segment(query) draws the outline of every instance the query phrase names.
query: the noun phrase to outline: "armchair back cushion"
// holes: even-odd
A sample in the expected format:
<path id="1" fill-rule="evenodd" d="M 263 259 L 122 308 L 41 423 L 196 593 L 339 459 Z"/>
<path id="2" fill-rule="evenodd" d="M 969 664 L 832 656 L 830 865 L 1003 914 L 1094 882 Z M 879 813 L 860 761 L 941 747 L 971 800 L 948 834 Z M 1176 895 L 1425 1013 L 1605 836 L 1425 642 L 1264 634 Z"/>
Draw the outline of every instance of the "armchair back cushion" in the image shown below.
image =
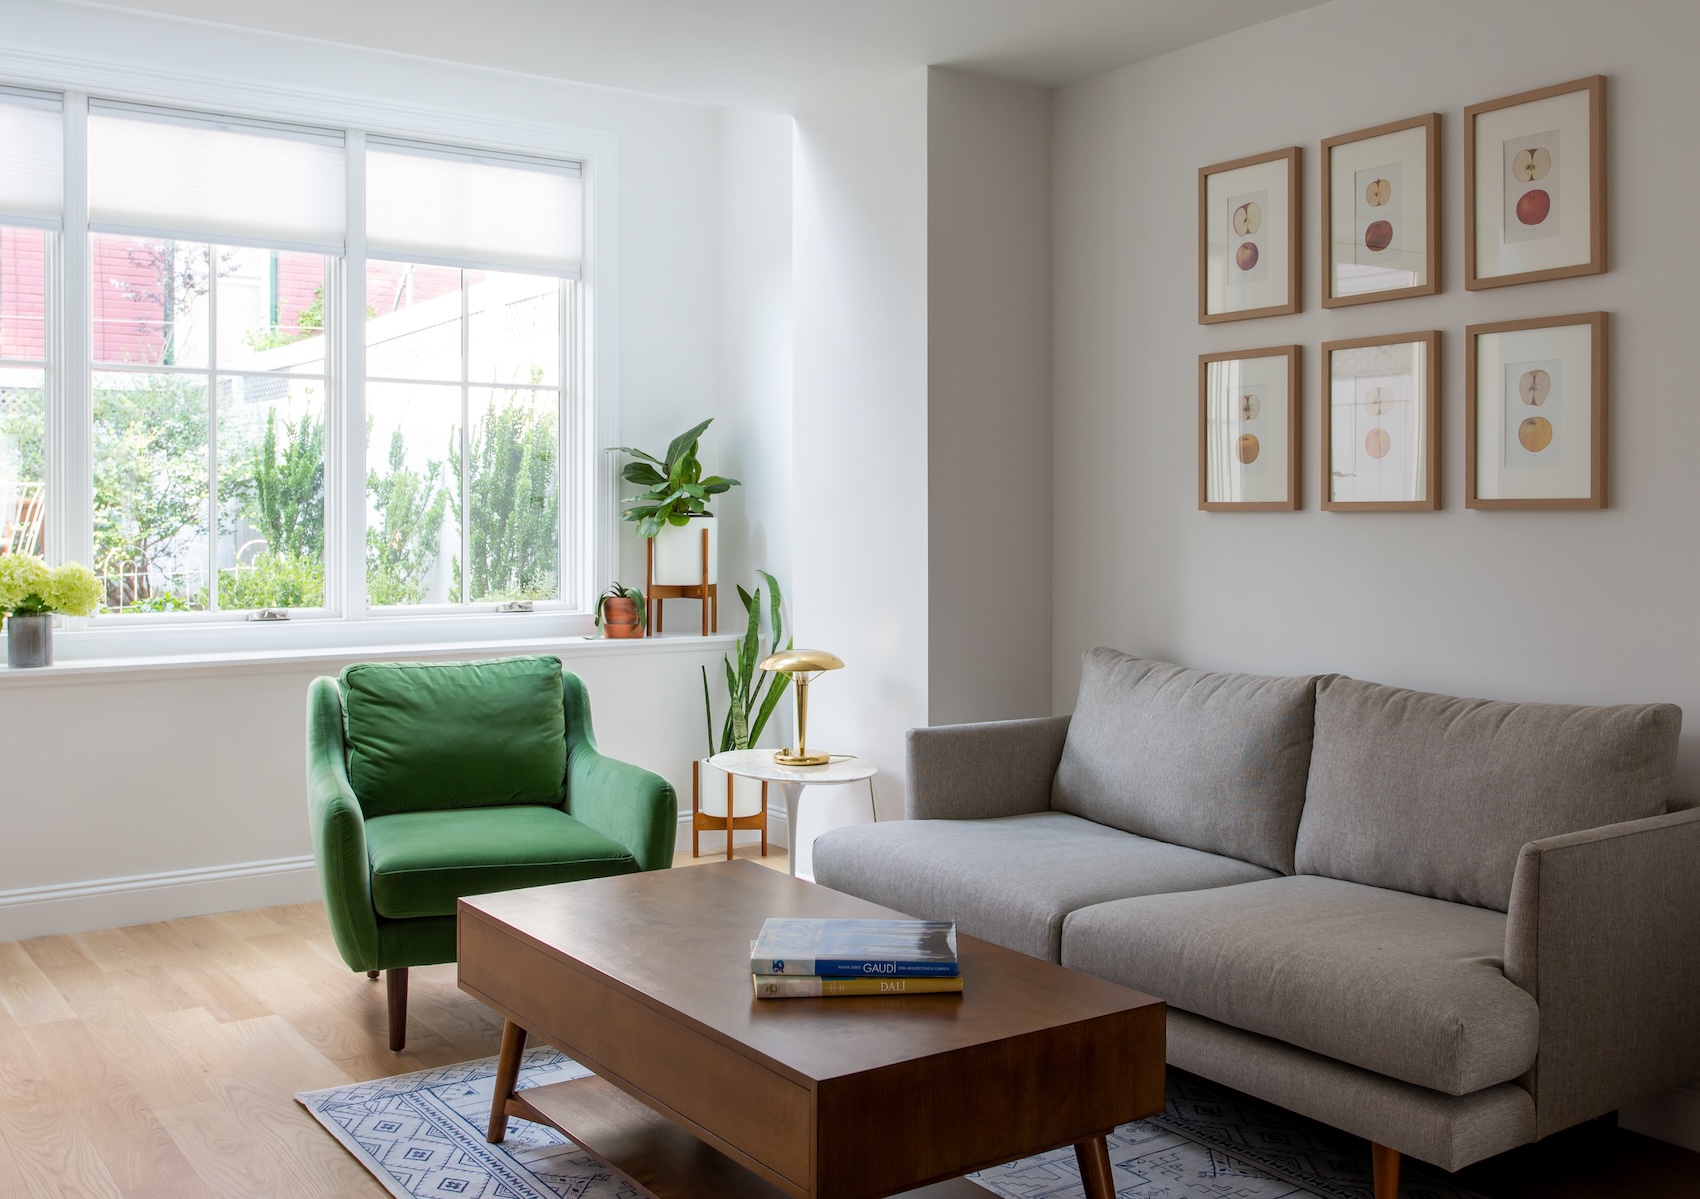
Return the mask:
<path id="1" fill-rule="evenodd" d="M 1329 676 L 1317 688 L 1315 745 L 1297 848 L 1298 871 L 1507 912 L 1519 852 L 1529 842 L 1665 812 L 1682 716 L 1675 704 L 1580 706 L 1455 698 Z"/>
<path id="2" fill-rule="evenodd" d="M 527 804 L 559 805 L 563 802 L 566 752 L 561 662 L 551 655 L 465 663 L 377 663 L 349 665 L 341 674 L 349 781 L 366 818 L 405 812 Z"/>
<path id="3" fill-rule="evenodd" d="M 1080 692 L 1053 785 L 1051 808 L 1156 840 L 1230 857 L 1290 875 L 1311 754 L 1316 679 L 1212 673 L 1141 659 L 1100 647 L 1085 655 Z"/>

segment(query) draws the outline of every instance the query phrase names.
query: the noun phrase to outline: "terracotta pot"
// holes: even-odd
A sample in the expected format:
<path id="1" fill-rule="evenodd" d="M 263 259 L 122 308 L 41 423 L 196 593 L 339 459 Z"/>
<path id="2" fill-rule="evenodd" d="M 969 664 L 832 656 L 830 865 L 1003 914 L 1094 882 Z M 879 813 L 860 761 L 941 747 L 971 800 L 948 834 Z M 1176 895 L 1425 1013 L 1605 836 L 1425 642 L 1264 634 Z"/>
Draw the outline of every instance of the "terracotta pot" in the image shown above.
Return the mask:
<path id="1" fill-rule="evenodd" d="M 632 599 L 621 597 L 610 597 L 602 600 L 602 624 L 604 636 L 608 638 L 634 638 L 643 636 L 643 630 L 638 623 L 637 604 Z"/>

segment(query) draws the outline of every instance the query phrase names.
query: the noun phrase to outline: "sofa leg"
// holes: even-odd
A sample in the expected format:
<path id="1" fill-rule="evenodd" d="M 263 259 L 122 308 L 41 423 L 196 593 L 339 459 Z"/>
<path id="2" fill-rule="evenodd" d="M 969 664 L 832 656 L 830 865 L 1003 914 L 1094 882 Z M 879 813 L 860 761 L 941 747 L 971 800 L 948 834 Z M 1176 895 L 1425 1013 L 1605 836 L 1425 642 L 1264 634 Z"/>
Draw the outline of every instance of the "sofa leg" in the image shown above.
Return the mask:
<path id="1" fill-rule="evenodd" d="M 1399 1152 L 1375 1142 L 1372 1146 L 1372 1164 L 1375 1199 L 1398 1199 L 1401 1156 Z"/>
<path id="2" fill-rule="evenodd" d="M 408 983 L 408 968 L 392 968 L 385 972 L 387 987 L 389 1038 L 389 1048 L 396 1053 L 405 1048 Z"/>
<path id="3" fill-rule="evenodd" d="M 380 977 L 380 972 L 376 970 L 367 971 L 367 976 L 369 980 L 375 981 Z"/>

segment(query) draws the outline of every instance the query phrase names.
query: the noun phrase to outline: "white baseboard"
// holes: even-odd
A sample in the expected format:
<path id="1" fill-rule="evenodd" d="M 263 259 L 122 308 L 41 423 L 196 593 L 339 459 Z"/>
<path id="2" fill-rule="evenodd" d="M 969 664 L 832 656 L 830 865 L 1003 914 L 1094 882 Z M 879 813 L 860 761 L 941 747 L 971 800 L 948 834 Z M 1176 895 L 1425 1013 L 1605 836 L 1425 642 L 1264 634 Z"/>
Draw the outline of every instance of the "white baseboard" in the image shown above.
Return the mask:
<path id="1" fill-rule="evenodd" d="M 0 891 L 0 942 L 80 932 L 200 915 L 310 901 L 320 897 L 313 857 L 294 857 Z"/>
<path id="2" fill-rule="evenodd" d="M 1620 1127 L 1700 1152 L 1700 1082 L 1691 1082 L 1670 1091 L 1624 1107 L 1619 1114 Z"/>
<path id="3" fill-rule="evenodd" d="M 788 825 L 785 810 L 770 806 L 768 813 L 768 845 L 783 848 L 789 847 Z M 674 852 L 689 852 L 691 848 L 692 812 L 680 811 Z M 725 833 L 705 831 L 700 836 L 701 851 L 705 854 L 712 852 L 725 852 Z M 759 831 L 741 830 L 734 833 L 734 845 L 759 845 L 761 838 Z"/>

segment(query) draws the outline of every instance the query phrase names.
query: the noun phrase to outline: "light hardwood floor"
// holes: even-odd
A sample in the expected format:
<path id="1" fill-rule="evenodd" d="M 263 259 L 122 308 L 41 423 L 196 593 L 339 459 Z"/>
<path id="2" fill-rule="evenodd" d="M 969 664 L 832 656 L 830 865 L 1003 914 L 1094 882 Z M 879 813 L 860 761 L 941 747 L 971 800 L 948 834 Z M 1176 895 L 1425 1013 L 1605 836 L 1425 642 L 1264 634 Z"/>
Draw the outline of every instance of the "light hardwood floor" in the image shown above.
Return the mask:
<path id="1" fill-rule="evenodd" d="M 408 1049 L 397 1055 L 387 1049 L 384 986 L 349 971 L 334 949 L 322 905 L 314 903 L 0 944 L 0 1197 L 15 1199 L 383 1199 L 388 1193 L 291 1099 L 295 1093 L 493 1055 L 499 1046 L 501 1021 L 456 987 L 453 964 L 411 971 Z M 781 850 L 758 862 L 784 871 Z M 693 864 L 688 851 L 675 864 Z"/>

